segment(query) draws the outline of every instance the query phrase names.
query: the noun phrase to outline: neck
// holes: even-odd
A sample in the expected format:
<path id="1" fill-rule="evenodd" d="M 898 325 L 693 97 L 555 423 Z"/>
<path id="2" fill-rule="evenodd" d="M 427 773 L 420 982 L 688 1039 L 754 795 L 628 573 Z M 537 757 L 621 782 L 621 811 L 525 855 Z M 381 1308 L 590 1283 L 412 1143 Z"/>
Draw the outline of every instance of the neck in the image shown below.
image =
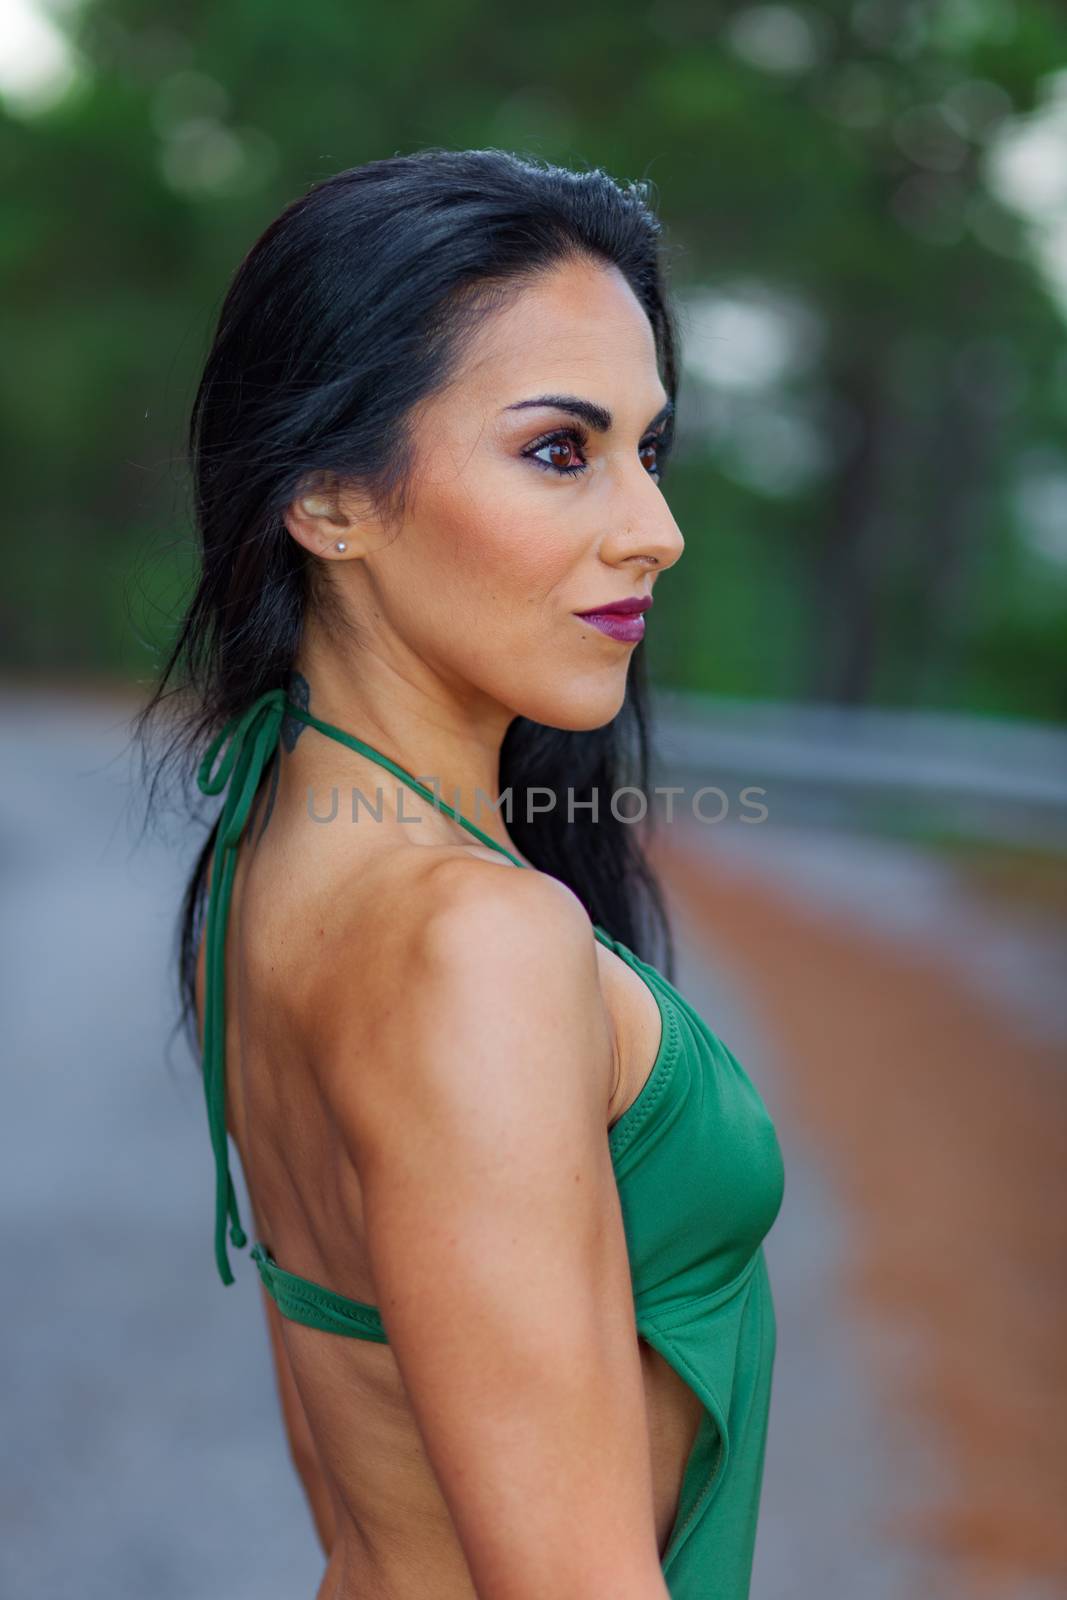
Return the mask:
<path id="1" fill-rule="evenodd" d="M 493 807 L 498 794 L 500 747 L 512 714 L 498 705 L 460 706 L 436 685 L 417 684 L 384 670 L 378 662 L 361 661 L 358 673 L 333 661 L 310 662 L 304 654 L 291 673 L 285 689 L 290 700 L 316 718 L 357 739 L 394 762 L 502 847 L 518 855 L 508 836 L 504 811 Z M 374 786 L 380 786 L 387 813 L 394 812 L 402 799 L 407 817 L 422 810 L 419 799 L 408 805 L 409 786 L 377 762 Z M 296 718 L 283 725 L 282 738 L 289 754 L 299 746 L 309 752 L 326 741 Z M 332 741 L 327 755 L 318 750 L 314 759 L 327 762 L 335 783 L 337 747 Z"/>

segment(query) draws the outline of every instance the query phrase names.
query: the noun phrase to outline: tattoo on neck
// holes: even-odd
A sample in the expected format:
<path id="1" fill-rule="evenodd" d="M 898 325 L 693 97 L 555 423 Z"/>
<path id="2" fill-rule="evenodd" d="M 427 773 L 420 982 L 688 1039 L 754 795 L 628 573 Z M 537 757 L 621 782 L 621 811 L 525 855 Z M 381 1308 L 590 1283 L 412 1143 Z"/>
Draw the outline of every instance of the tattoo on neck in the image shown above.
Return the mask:
<path id="1" fill-rule="evenodd" d="M 286 693 L 289 699 L 296 705 L 305 710 L 310 710 L 310 686 L 306 678 L 294 670 L 290 675 Z M 300 720 L 287 714 L 282 723 L 281 736 L 286 750 L 291 753 L 298 739 L 308 725 Z"/>
<path id="2" fill-rule="evenodd" d="M 276 750 L 271 761 L 270 785 L 262 823 L 259 830 L 259 837 L 261 838 L 266 829 L 272 815 L 279 782 L 280 770 L 280 759 Z"/>

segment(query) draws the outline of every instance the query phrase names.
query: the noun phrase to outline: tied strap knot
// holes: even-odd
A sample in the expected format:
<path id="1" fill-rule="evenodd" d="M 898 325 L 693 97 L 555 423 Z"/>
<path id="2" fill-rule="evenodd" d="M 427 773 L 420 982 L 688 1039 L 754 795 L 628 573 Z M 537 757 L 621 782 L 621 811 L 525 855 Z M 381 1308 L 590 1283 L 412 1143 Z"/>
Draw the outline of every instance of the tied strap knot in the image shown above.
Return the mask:
<path id="1" fill-rule="evenodd" d="M 213 739 L 201 763 L 197 777 L 198 786 L 203 794 L 212 795 L 227 791 L 219 826 L 219 844 L 226 849 L 235 846 L 246 822 L 265 761 L 276 745 L 281 725 L 286 713 L 287 693 L 282 687 L 264 692 L 242 713 L 230 720 Z M 213 772 L 220 750 L 222 756 Z"/>
<path id="2" fill-rule="evenodd" d="M 265 766 L 275 748 L 289 702 L 285 689 L 275 688 L 259 696 L 244 712 L 228 721 L 212 741 L 196 774 L 201 793 L 212 795 L 227 791 L 219 819 L 206 919 L 205 945 L 206 949 L 203 1070 L 207 1115 L 216 1168 L 215 1258 L 223 1284 L 234 1283 L 226 1248 L 226 1225 L 229 1218 L 231 1243 L 241 1249 L 249 1242 L 240 1220 L 236 1193 L 229 1167 L 225 1102 L 225 936 L 236 861 L 236 847 L 245 826 Z"/>

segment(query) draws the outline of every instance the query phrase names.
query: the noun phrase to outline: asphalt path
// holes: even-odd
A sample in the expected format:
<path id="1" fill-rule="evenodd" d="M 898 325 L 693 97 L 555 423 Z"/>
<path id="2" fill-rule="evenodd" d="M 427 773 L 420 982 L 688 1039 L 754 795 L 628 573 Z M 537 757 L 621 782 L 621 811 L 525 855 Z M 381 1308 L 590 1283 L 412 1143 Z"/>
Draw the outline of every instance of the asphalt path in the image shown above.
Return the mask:
<path id="1" fill-rule="evenodd" d="M 237 1284 L 223 1288 L 212 1260 L 213 1172 L 199 1074 L 176 1024 L 173 947 L 177 907 L 197 838 L 176 813 L 158 830 L 142 833 L 138 765 L 130 743 L 127 701 L 8 690 L 0 693 L 0 985 L 5 1023 L 7 1108 L 0 1126 L 0 1232 L 7 1297 L 0 1331 L 6 1394 L 0 1481 L 0 1596 L 32 1599 L 312 1600 L 323 1565 L 308 1513 L 287 1458 L 255 1271 L 237 1251 Z M 883 1514 L 904 1482 L 914 1487 L 940 1472 L 934 1441 L 881 1416 L 867 1375 L 861 1334 L 838 1288 L 849 1223 L 818 1151 L 790 1121 L 780 1083 L 779 1047 L 762 1029 L 754 996 L 709 960 L 681 919 L 679 985 L 743 1061 L 777 1119 L 787 1172 L 785 1203 L 766 1245 L 778 1320 L 778 1352 L 752 1600 L 844 1596 L 851 1600 L 948 1600 L 946 1580 L 887 1530 Z M 848 880 L 848 863 L 838 851 L 836 878 Z"/>

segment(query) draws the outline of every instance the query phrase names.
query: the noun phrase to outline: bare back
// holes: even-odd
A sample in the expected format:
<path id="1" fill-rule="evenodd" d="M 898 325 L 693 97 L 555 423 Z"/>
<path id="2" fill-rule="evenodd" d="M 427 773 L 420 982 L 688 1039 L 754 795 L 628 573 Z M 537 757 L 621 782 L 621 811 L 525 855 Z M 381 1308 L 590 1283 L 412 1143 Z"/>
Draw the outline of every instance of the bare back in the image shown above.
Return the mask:
<path id="1" fill-rule="evenodd" d="M 363 1188 L 340 1132 L 321 1065 L 329 1056 L 338 985 L 359 1012 L 367 1061 L 400 1008 L 413 1004 L 399 953 L 411 919 L 421 917 L 426 876 L 443 860 L 474 856 L 502 872 L 513 869 L 488 849 L 453 842 L 439 817 L 411 844 L 411 829 L 315 827 L 291 807 L 272 809 L 265 782 L 241 842 L 232 897 L 227 955 L 226 1091 L 229 1123 L 246 1179 L 257 1233 L 293 1271 L 365 1303 L 378 1299 L 364 1246 Z M 319 1600 L 425 1600 L 475 1600 L 471 1576 L 388 1344 L 324 1336 L 317 1330 L 279 1319 L 280 1348 L 299 1397 L 334 1512 L 337 1533 Z M 636 1098 L 651 1070 L 659 1042 L 660 1020 L 655 1000 L 640 980 L 613 952 L 597 945 L 596 954 L 612 1045 L 609 1055 L 589 1067 L 600 1075 L 606 1129 Z M 682 1473 L 699 1424 L 700 1402 L 656 1351 L 639 1342 L 648 1427 L 647 1438 L 634 1437 L 633 1450 L 650 1450 L 656 1536 L 662 1553 L 675 1516 Z M 198 1007 L 203 1005 L 203 949 L 198 969 Z"/>

